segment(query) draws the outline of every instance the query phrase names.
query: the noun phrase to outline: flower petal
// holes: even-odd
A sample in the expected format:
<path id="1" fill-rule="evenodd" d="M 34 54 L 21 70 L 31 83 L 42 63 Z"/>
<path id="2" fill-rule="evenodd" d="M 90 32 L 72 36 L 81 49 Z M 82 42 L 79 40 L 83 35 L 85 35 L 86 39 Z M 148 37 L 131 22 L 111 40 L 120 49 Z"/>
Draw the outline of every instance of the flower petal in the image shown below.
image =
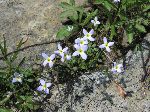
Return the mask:
<path id="1" fill-rule="evenodd" d="M 66 47 L 63 49 L 64 53 L 66 53 L 68 49 L 68 47 Z"/>
<path id="2" fill-rule="evenodd" d="M 119 67 L 117 70 L 118 73 L 121 73 L 122 71 Z"/>
<path id="3" fill-rule="evenodd" d="M 40 79 L 40 84 L 43 85 L 45 84 L 45 81 L 42 79 Z"/>
<path id="4" fill-rule="evenodd" d="M 78 44 L 80 43 L 80 38 L 76 38 L 78 39 L 75 39 L 75 43 Z"/>
<path id="5" fill-rule="evenodd" d="M 105 36 L 103 39 L 104 43 L 107 43 L 107 38 Z"/>
<path id="6" fill-rule="evenodd" d="M 77 49 L 81 48 L 80 47 L 79 45 L 75 44 L 74 43 L 74 47 Z"/>
<path id="7" fill-rule="evenodd" d="M 96 24 L 100 24 L 100 22 L 98 21 L 96 21 Z"/>
<path id="8" fill-rule="evenodd" d="M 91 37 L 87 38 L 91 41 L 95 41 L 95 38 Z"/>
<path id="9" fill-rule="evenodd" d="M 100 48 L 105 48 L 105 44 L 103 44 L 98 47 Z"/>
<path id="10" fill-rule="evenodd" d="M 115 42 L 110 42 L 109 41 L 108 46 L 112 46 L 114 43 Z"/>
<path id="11" fill-rule="evenodd" d="M 61 50 L 62 50 L 62 47 L 59 43 L 58 45 L 58 49 Z"/>
<path id="12" fill-rule="evenodd" d="M 83 31 L 84 35 L 86 35 L 88 33 L 84 28 Z"/>
<path id="13" fill-rule="evenodd" d="M 81 45 L 81 50 L 82 48 L 84 52 L 85 51 L 89 48 L 88 47 L 87 45 L 83 45 L 82 47 Z"/>
<path id="14" fill-rule="evenodd" d="M 91 20 L 91 23 L 95 23 L 95 21 L 93 20 Z"/>
<path id="15" fill-rule="evenodd" d="M 49 62 L 49 67 L 51 68 L 53 66 L 53 62 L 51 62 L 53 61 Z"/>
<path id="16" fill-rule="evenodd" d="M 61 58 L 62 63 L 63 62 L 65 61 L 64 56 Z"/>
<path id="17" fill-rule="evenodd" d="M 75 51 L 72 56 L 76 56 L 80 54 L 76 51 Z"/>
<path id="18" fill-rule="evenodd" d="M 97 16 L 93 19 L 96 21 L 98 20 Z"/>
<path id="19" fill-rule="evenodd" d="M 94 30 L 92 28 L 89 33 L 89 34 L 93 35 L 94 34 Z"/>
<path id="20" fill-rule="evenodd" d="M 46 95 L 47 94 L 49 94 L 49 89 L 47 87 L 45 90 Z"/>
<path id="21" fill-rule="evenodd" d="M 20 78 L 18 78 L 17 81 L 21 83 L 22 83 L 22 79 Z"/>
<path id="22" fill-rule="evenodd" d="M 84 44 L 88 44 L 88 40 L 84 40 Z"/>
<path id="23" fill-rule="evenodd" d="M 68 60 L 72 59 L 71 58 L 71 55 L 67 55 L 66 58 Z"/>
<path id="24" fill-rule="evenodd" d="M 47 64 L 48 62 L 46 59 L 43 63 L 44 68 Z"/>
<path id="25" fill-rule="evenodd" d="M 116 66 L 116 62 L 113 62 L 113 66 L 115 67 Z"/>
<path id="26" fill-rule="evenodd" d="M 42 85 L 41 87 L 40 85 L 37 89 L 38 91 L 42 91 L 43 89 Z"/>
<path id="27" fill-rule="evenodd" d="M 50 57 L 51 61 L 52 60 L 55 58 L 55 54 L 52 54 Z"/>
<path id="28" fill-rule="evenodd" d="M 42 53 L 42 55 L 46 60 L 48 57 L 48 55 L 44 53 Z"/>
<path id="29" fill-rule="evenodd" d="M 109 47 L 106 47 L 106 51 L 109 52 L 111 51 Z"/>
<path id="30" fill-rule="evenodd" d="M 59 50 L 55 51 L 54 52 L 54 53 L 59 54 Z"/>
<path id="31" fill-rule="evenodd" d="M 17 82 L 16 78 L 13 78 L 12 83 L 13 83 Z"/>
<path id="32" fill-rule="evenodd" d="M 82 58 L 82 59 L 86 60 L 87 58 L 87 56 L 84 52 L 80 54 Z"/>
<path id="33" fill-rule="evenodd" d="M 119 69 L 120 68 L 124 66 L 122 64 L 118 64 Z"/>
<path id="34" fill-rule="evenodd" d="M 46 87 L 50 87 L 52 84 L 53 83 L 46 83 Z"/>

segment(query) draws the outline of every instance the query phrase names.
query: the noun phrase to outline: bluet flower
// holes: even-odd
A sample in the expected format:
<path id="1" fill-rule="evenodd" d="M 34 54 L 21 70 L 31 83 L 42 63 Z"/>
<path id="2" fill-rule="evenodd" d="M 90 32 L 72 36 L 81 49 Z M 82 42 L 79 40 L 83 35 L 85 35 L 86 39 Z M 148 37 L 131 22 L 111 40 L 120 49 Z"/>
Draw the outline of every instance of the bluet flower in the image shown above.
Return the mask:
<path id="1" fill-rule="evenodd" d="M 73 56 L 78 56 L 79 54 L 82 58 L 82 59 L 86 60 L 87 58 L 87 56 L 85 52 L 88 48 L 88 46 L 84 45 L 85 46 L 80 46 L 76 44 L 73 46 L 77 49 L 76 50 L 73 54 Z"/>
<path id="2" fill-rule="evenodd" d="M 113 45 L 115 43 L 113 42 L 109 42 L 108 44 L 107 39 L 106 37 L 103 38 L 104 44 L 103 44 L 98 47 L 102 48 L 106 48 L 106 49 L 109 53 L 111 51 L 109 47 Z"/>
<path id="3" fill-rule="evenodd" d="M 42 56 L 46 59 L 45 60 L 43 63 L 44 67 L 48 64 L 50 68 L 53 66 L 53 61 L 55 57 L 55 54 L 52 54 L 49 58 L 47 54 L 43 53 L 42 52 Z"/>
<path id="4" fill-rule="evenodd" d="M 43 91 L 47 94 L 49 94 L 49 91 L 48 87 L 49 87 L 53 84 L 51 83 L 47 83 L 42 79 L 41 78 L 40 83 L 41 85 L 36 89 L 39 91 Z"/>
<path id="5" fill-rule="evenodd" d="M 122 64 L 118 64 L 117 66 L 116 62 L 112 63 L 114 64 L 112 70 L 110 70 L 114 73 L 118 73 L 116 72 L 121 73 L 122 71 L 122 69 L 120 69 L 124 66 Z"/>
<path id="6" fill-rule="evenodd" d="M 71 55 L 67 54 L 63 54 L 65 55 L 62 57 L 61 56 L 61 61 L 64 62 L 66 60 L 71 60 Z"/>
<path id="7" fill-rule="evenodd" d="M 14 79 L 13 77 L 12 83 L 18 82 L 22 83 L 22 80 L 23 74 L 20 74 L 16 72 L 14 74 Z"/>
<path id="8" fill-rule="evenodd" d="M 101 23 L 99 22 L 97 17 L 95 17 L 93 21 L 92 19 L 91 21 L 94 25 L 95 26 Z"/>
<path id="9" fill-rule="evenodd" d="M 83 38 L 77 38 L 76 40 L 75 38 L 75 43 L 81 45 L 79 46 L 85 45 L 89 44 L 88 43 L 87 39 Z"/>
<path id="10" fill-rule="evenodd" d="M 91 41 L 95 41 L 95 39 L 91 36 L 94 34 L 94 30 L 92 29 L 91 28 L 90 32 L 88 32 L 84 29 L 83 28 L 84 37 L 82 38 L 87 39 Z"/>
<path id="11" fill-rule="evenodd" d="M 64 56 L 64 53 L 66 53 L 68 49 L 68 47 L 65 47 L 64 50 L 60 44 L 58 44 L 58 50 L 53 52 L 56 52 L 54 53 L 61 55 L 59 56 Z"/>

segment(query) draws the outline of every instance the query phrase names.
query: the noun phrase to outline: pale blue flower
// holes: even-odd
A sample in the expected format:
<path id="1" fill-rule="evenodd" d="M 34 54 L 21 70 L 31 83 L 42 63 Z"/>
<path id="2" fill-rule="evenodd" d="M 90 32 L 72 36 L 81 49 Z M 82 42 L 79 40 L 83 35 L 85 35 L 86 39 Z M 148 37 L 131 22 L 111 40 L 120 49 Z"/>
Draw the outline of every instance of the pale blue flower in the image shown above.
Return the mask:
<path id="1" fill-rule="evenodd" d="M 101 23 L 99 22 L 97 17 L 95 17 L 93 21 L 92 19 L 91 21 L 94 25 L 95 26 Z"/>
<path id="2" fill-rule="evenodd" d="M 73 54 L 73 56 L 78 56 L 79 54 L 82 58 L 82 59 L 86 60 L 87 58 L 87 56 L 85 52 L 88 48 L 88 46 L 87 45 L 81 46 L 76 44 L 73 46 L 77 49 L 76 50 Z"/>
<path id="3" fill-rule="evenodd" d="M 68 47 L 65 47 L 64 50 L 60 44 L 58 44 L 58 50 L 57 51 L 53 51 L 57 54 L 58 54 L 63 57 L 65 52 L 66 53 L 67 53 Z"/>
<path id="4" fill-rule="evenodd" d="M 65 55 L 61 57 L 61 61 L 64 62 L 66 60 L 71 60 L 71 55 L 67 54 L 63 54 Z"/>
<path id="5" fill-rule="evenodd" d="M 22 80 L 23 74 L 20 74 L 16 72 L 14 74 L 14 79 L 13 77 L 12 83 L 18 82 L 22 83 Z"/>
<path id="6" fill-rule="evenodd" d="M 122 64 L 118 64 L 117 66 L 116 62 L 112 63 L 114 64 L 112 70 L 110 70 L 114 73 L 118 73 L 116 72 L 121 73 L 122 71 L 123 64 L 122 66 Z"/>
<path id="7" fill-rule="evenodd" d="M 75 43 L 81 45 L 79 46 L 85 45 L 89 44 L 88 43 L 87 39 L 85 38 L 77 38 L 76 40 L 75 38 Z"/>
<path id="8" fill-rule="evenodd" d="M 98 47 L 102 48 L 106 48 L 106 51 L 110 52 L 111 51 L 109 47 L 113 45 L 115 43 L 113 42 L 109 42 L 108 44 L 107 39 L 106 37 L 103 38 L 104 44 L 103 44 Z"/>
<path id="9" fill-rule="evenodd" d="M 42 79 L 41 78 L 40 83 L 41 85 L 36 89 L 39 91 L 43 91 L 47 94 L 49 94 L 49 91 L 48 87 L 49 87 L 53 84 L 51 83 L 47 83 Z"/>
<path id="10" fill-rule="evenodd" d="M 83 28 L 84 37 L 82 38 L 87 39 L 91 41 L 95 41 L 95 39 L 91 36 L 94 34 L 94 30 L 92 29 L 91 28 L 90 32 L 88 32 L 84 29 Z"/>
<path id="11" fill-rule="evenodd" d="M 55 54 L 52 54 L 49 58 L 47 54 L 43 53 L 42 52 L 42 56 L 45 58 L 45 62 L 44 60 L 43 65 L 44 67 L 48 64 L 50 68 L 53 66 L 53 61 L 55 57 Z"/>

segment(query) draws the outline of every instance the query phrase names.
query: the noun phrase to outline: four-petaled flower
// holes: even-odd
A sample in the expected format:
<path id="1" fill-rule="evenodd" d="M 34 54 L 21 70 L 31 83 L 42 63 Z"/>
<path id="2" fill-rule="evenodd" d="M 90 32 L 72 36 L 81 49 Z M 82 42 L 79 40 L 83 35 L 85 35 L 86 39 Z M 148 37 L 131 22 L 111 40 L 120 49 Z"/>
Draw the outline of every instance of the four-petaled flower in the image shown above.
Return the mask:
<path id="1" fill-rule="evenodd" d="M 101 23 L 99 22 L 97 17 L 95 17 L 93 21 L 92 19 L 91 21 L 94 25 L 95 26 Z"/>
<path id="2" fill-rule="evenodd" d="M 82 58 L 82 59 L 86 60 L 87 58 L 87 54 L 86 56 L 85 52 L 88 48 L 88 46 L 87 45 L 81 46 L 80 46 L 76 44 L 73 46 L 77 49 L 76 50 L 73 54 L 73 56 L 78 56 L 79 54 Z"/>
<path id="3" fill-rule="evenodd" d="M 98 47 L 102 48 L 106 48 L 106 49 L 109 53 L 111 51 L 109 47 L 113 45 L 115 43 L 113 42 L 109 42 L 108 44 L 107 39 L 106 37 L 103 38 L 104 44 L 103 44 Z"/>
<path id="4" fill-rule="evenodd" d="M 67 31 L 72 31 L 73 30 L 73 26 L 68 26 Z"/>
<path id="5" fill-rule="evenodd" d="M 38 91 L 42 91 L 42 90 L 47 94 L 49 94 L 49 91 L 48 86 L 49 88 L 52 84 L 51 83 L 47 83 L 42 79 L 41 78 L 40 83 L 41 84 L 37 89 Z"/>
<path id="6" fill-rule="evenodd" d="M 48 63 L 50 68 L 53 66 L 53 61 L 55 57 L 55 54 L 53 54 L 49 57 L 47 57 L 49 56 L 44 53 L 42 53 L 42 55 L 46 60 L 43 62 L 44 68 Z"/>
<path id="7" fill-rule="evenodd" d="M 121 68 L 124 66 L 122 64 L 118 64 L 118 66 L 115 61 L 114 64 L 114 65 L 111 71 L 114 73 L 118 73 L 116 72 L 121 73 L 122 72 Z"/>
<path id="8" fill-rule="evenodd" d="M 77 38 L 76 40 L 75 38 L 75 43 L 81 45 L 79 46 L 85 45 L 89 44 L 88 43 L 87 39 L 83 38 Z"/>
<path id="9" fill-rule="evenodd" d="M 61 47 L 59 43 L 58 45 L 58 49 L 59 50 L 55 51 L 55 53 L 60 55 L 62 58 L 64 55 L 64 53 L 67 53 L 68 47 L 66 47 L 63 49 L 62 50 L 62 45 Z"/>
<path id="10" fill-rule="evenodd" d="M 88 32 L 84 29 L 83 28 L 84 37 L 82 38 L 87 39 L 91 41 L 95 41 L 95 39 L 91 36 L 94 34 L 94 30 L 92 29 L 91 28 L 90 32 Z"/>
<path id="11" fill-rule="evenodd" d="M 61 56 L 61 61 L 64 62 L 66 60 L 71 60 L 71 55 L 67 54 L 63 54 L 65 55 L 62 57 Z"/>
<path id="12" fill-rule="evenodd" d="M 16 72 L 14 74 L 14 79 L 13 77 L 12 83 L 18 82 L 22 83 L 22 80 L 23 74 L 20 74 Z"/>

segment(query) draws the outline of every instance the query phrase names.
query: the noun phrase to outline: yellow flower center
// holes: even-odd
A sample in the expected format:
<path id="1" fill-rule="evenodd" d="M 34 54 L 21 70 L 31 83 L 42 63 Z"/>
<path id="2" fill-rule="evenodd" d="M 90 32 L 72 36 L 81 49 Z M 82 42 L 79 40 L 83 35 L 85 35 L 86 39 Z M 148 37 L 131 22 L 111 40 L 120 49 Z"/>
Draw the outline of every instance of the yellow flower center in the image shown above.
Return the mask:
<path id="1" fill-rule="evenodd" d="M 115 69 L 118 69 L 120 67 L 116 66 Z"/>
<path id="2" fill-rule="evenodd" d="M 43 87 L 44 91 L 46 88 L 46 84 L 44 84 Z"/>
<path id="3" fill-rule="evenodd" d="M 80 44 L 84 44 L 84 41 L 81 41 Z"/>
<path id="4" fill-rule="evenodd" d="M 85 35 L 88 37 L 92 36 L 88 33 L 88 34 Z"/>
<path id="5" fill-rule="evenodd" d="M 105 46 L 108 47 L 108 43 L 105 43 Z"/>
<path id="6" fill-rule="evenodd" d="M 50 57 L 46 60 L 49 62 L 51 61 Z"/>
<path id="7" fill-rule="evenodd" d="M 63 50 L 59 50 L 60 53 L 63 53 Z"/>
<path id="8" fill-rule="evenodd" d="M 80 54 L 81 53 L 84 51 L 81 49 L 78 50 Z"/>

